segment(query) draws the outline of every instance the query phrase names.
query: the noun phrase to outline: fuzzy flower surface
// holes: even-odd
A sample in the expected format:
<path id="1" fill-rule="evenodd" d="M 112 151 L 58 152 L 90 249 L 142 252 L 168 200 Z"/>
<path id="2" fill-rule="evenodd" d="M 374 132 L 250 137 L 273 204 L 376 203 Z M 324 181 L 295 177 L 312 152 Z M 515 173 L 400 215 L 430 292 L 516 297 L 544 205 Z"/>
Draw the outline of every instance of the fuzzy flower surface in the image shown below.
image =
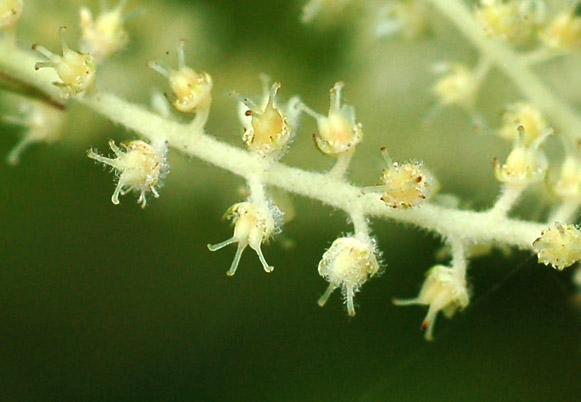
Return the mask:
<path id="1" fill-rule="evenodd" d="M 268 264 L 262 252 L 261 246 L 271 238 L 279 229 L 282 213 L 276 206 L 270 205 L 266 208 L 261 207 L 250 201 L 235 204 L 226 211 L 224 218 L 231 219 L 234 226 L 234 233 L 232 237 L 220 243 L 214 245 L 208 244 L 209 251 L 217 251 L 233 243 L 237 243 L 237 249 L 230 268 L 227 272 L 227 275 L 231 276 L 235 274 L 239 264 L 243 251 L 249 246 L 256 252 L 265 271 L 268 273 L 272 272 L 274 268 Z"/>
<path id="2" fill-rule="evenodd" d="M 382 184 L 380 186 L 383 191 L 381 198 L 390 208 L 410 208 L 418 206 L 430 197 L 437 186 L 434 179 L 427 169 L 424 168 L 422 162 L 413 161 L 400 164 L 392 161 L 385 148 L 382 148 L 382 152 L 387 165 L 382 174 L 381 179 Z"/>
<path id="3" fill-rule="evenodd" d="M 467 290 L 464 276 L 460 275 L 451 268 L 443 265 L 436 265 L 427 272 L 427 277 L 420 291 L 418 297 L 411 299 L 398 299 L 394 300 L 394 304 L 399 306 L 412 305 L 428 305 L 428 312 L 421 326 L 422 330 L 426 331 L 425 336 L 426 340 L 433 340 L 433 331 L 437 315 L 441 311 L 448 318 L 452 317 L 459 309 L 464 309 L 469 303 L 469 294 Z"/>
<path id="4" fill-rule="evenodd" d="M 581 259 L 581 231 L 573 225 L 565 225 L 557 222 L 552 226 L 542 231 L 541 236 L 533 242 L 533 247 L 538 257 L 539 262 L 552 267 L 560 271 L 572 265 Z"/>
<path id="5" fill-rule="evenodd" d="M 343 295 L 345 299 L 349 315 L 355 316 L 354 299 L 354 295 L 367 280 L 377 274 L 380 268 L 376 255 L 376 247 L 373 240 L 364 241 L 351 237 L 342 237 L 335 240 L 331 246 L 324 254 L 318 266 L 318 271 L 321 276 L 329 282 L 329 286 L 323 295 L 318 299 L 318 303 L 321 307 L 326 303 L 329 297 L 336 288 L 341 288 Z"/>
<path id="6" fill-rule="evenodd" d="M 118 147 L 113 140 L 109 140 L 109 145 L 111 149 L 115 154 L 115 158 L 109 158 L 98 154 L 92 150 L 88 150 L 88 157 L 111 167 L 116 171 L 118 176 L 116 188 L 111 199 L 114 205 L 119 205 L 119 194 L 124 195 L 132 190 L 139 193 L 138 203 L 144 208 L 147 203 L 146 197 L 147 193 L 152 193 L 155 198 L 159 197 L 158 189 L 161 181 L 169 171 L 169 165 L 167 161 L 167 144 L 163 143 L 159 145 L 153 146 L 141 140 L 136 140 L 121 144 L 121 148 Z"/>

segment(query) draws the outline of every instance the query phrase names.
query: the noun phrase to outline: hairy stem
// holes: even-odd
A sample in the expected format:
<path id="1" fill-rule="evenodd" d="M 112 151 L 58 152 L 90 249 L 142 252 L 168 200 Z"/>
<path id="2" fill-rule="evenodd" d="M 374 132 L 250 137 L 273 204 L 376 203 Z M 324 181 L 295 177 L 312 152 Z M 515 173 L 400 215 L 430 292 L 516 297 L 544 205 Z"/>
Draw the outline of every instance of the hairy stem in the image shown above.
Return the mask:
<path id="1" fill-rule="evenodd" d="M 264 177 L 264 184 L 276 186 L 290 192 L 321 201 L 323 203 L 350 213 L 355 205 L 361 215 L 393 219 L 398 221 L 410 223 L 441 234 L 475 242 L 493 242 L 510 245 L 525 249 L 531 249 L 533 241 L 545 226 L 541 224 L 509 219 L 498 221 L 491 221 L 486 213 L 450 209 L 435 205 L 427 204 L 421 207 L 407 210 L 394 210 L 387 207 L 376 193 L 366 193 L 360 188 L 320 173 L 306 171 L 274 162 Z M 173 121 L 168 121 L 138 106 L 107 93 L 98 93 L 81 101 L 87 106 L 114 122 L 119 123 L 153 141 L 162 136 L 168 140 L 170 145 L 184 154 L 197 157 L 209 163 L 243 177 L 251 176 L 262 169 L 263 165 L 252 153 L 222 142 L 201 132 L 196 133 L 188 132 L 186 126 Z"/>

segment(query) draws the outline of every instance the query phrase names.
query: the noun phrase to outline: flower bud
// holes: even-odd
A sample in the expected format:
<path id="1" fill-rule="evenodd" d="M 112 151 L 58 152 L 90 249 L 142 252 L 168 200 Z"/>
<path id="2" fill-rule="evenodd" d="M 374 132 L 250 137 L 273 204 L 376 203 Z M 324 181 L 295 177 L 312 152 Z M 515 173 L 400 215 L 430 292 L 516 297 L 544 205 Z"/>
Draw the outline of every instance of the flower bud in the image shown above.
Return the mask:
<path id="1" fill-rule="evenodd" d="M 249 246 L 256 252 L 265 271 L 268 273 L 272 272 L 274 268 L 268 264 L 261 250 L 261 245 L 269 240 L 270 238 L 278 229 L 282 214 L 275 205 L 263 208 L 252 202 L 243 202 L 235 204 L 226 211 L 224 218 L 232 219 L 234 227 L 234 233 L 231 238 L 215 245 L 208 244 L 209 251 L 216 251 L 234 243 L 238 243 L 235 256 L 227 275 L 231 276 L 235 274 L 242 254 L 246 247 Z"/>
<path id="2" fill-rule="evenodd" d="M 351 151 L 361 140 L 363 136 L 361 124 L 355 122 L 355 114 L 353 106 L 341 105 L 341 91 L 344 84 L 341 82 L 337 82 L 330 92 L 330 106 L 328 116 L 324 116 L 317 113 L 308 108 L 302 107 L 306 112 L 316 119 L 319 131 L 320 138 L 313 134 L 313 138 L 316 146 L 323 153 L 328 155 L 337 156 Z"/>
<path id="3" fill-rule="evenodd" d="M 335 240 L 331 246 L 324 254 L 318 266 L 318 273 L 330 283 L 325 293 L 319 298 L 318 303 L 321 307 L 325 304 L 331 294 L 336 288 L 341 287 L 345 298 L 349 315 L 355 316 L 354 301 L 354 295 L 359 289 L 368 279 L 378 273 L 379 265 L 376 256 L 375 244 L 372 240 L 366 241 L 362 241 L 352 237 L 343 237 Z"/>
<path id="4" fill-rule="evenodd" d="M 211 103 L 211 92 L 213 85 L 212 77 L 206 72 L 199 73 L 185 65 L 184 41 L 180 41 L 177 48 L 178 62 L 178 70 L 168 70 L 155 62 L 148 62 L 151 68 L 167 78 L 170 86 L 176 98 L 172 103 L 176 109 L 184 113 L 205 112 L 209 110 Z"/>
<path id="5" fill-rule="evenodd" d="M 573 225 L 564 225 L 557 222 L 552 226 L 542 231 L 541 236 L 533 242 L 533 247 L 538 257 L 538 261 L 546 265 L 550 265 L 554 268 L 560 271 L 567 267 L 572 265 L 581 259 L 581 231 Z"/>
<path id="6" fill-rule="evenodd" d="M 387 165 L 381 177 L 382 182 L 381 186 L 384 192 L 381 198 L 390 208 L 411 208 L 419 205 L 431 196 L 435 186 L 434 179 L 430 173 L 423 166 L 421 162 L 412 161 L 401 164 L 392 161 L 385 148 L 382 148 L 382 152 Z"/>
<path id="7" fill-rule="evenodd" d="M 562 200 L 566 201 L 570 200 L 581 201 L 581 162 L 578 155 L 568 155 L 565 159 L 560 169 L 559 175 L 555 181 L 550 181 L 548 182 L 551 192 Z"/>
<path id="8" fill-rule="evenodd" d="M 114 159 L 105 157 L 98 154 L 92 150 L 88 150 L 88 157 L 116 169 L 118 173 L 118 180 L 117 185 L 112 197 L 113 204 L 119 205 L 119 194 L 125 195 L 128 191 L 135 191 L 139 193 L 138 201 L 144 209 L 146 205 L 146 193 L 151 192 L 155 198 L 159 197 L 157 189 L 160 185 L 160 180 L 166 176 L 169 170 L 169 165 L 167 161 L 167 144 L 166 142 L 153 146 L 141 140 L 136 140 L 121 144 L 123 151 L 118 147 L 113 140 L 109 140 L 109 145 L 116 157 Z"/>
<path id="9" fill-rule="evenodd" d="M 422 323 L 421 328 L 426 331 L 425 336 L 426 340 L 433 340 L 433 330 L 438 312 L 442 311 L 444 315 L 448 318 L 452 317 L 458 309 L 464 309 L 469 303 L 469 294 L 466 287 L 465 278 L 449 267 L 441 265 L 436 265 L 427 272 L 427 277 L 423 285 L 417 298 L 400 300 L 395 298 L 394 304 L 399 306 L 416 304 L 429 306 L 427 315 Z"/>
<path id="10" fill-rule="evenodd" d="M 61 40 L 62 56 L 56 55 L 40 45 L 35 44 L 32 48 L 47 58 L 50 61 L 40 62 L 36 63 L 35 68 L 37 70 L 41 68 L 53 68 L 62 81 L 53 83 L 64 91 L 65 96 L 70 96 L 84 93 L 92 88 L 95 80 L 95 66 L 93 62 L 93 57 L 89 54 L 74 51 L 69 48 L 64 38 L 64 33 L 65 27 L 60 27 L 59 32 Z"/>

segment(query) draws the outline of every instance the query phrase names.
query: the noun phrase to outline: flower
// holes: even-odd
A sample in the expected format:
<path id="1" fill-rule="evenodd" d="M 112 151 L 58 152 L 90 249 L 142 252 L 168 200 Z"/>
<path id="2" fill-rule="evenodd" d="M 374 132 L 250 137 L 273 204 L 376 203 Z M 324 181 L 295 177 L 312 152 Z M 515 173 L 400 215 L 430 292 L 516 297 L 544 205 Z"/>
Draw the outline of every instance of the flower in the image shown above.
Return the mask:
<path id="1" fill-rule="evenodd" d="M 355 114 L 353 106 L 341 105 L 341 91 L 344 84 L 338 81 L 330 91 L 330 106 L 328 116 L 321 115 L 307 107 L 303 106 L 304 111 L 316 119 L 319 131 L 320 137 L 313 134 L 313 139 L 318 149 L 323 153 L 328 155 L 337 156 L 354 150 L 355 146 L 360 142 L 363 136 L 361 123 L 355 123 Z"/>
<path id="2" fill-rule="evenodd" d="M 480 5 L 476 10 L 475 15 L 476 19 L 487 34 L 493 37 L 509 41 L 518 44 L 522 43 L 531 38 L 536 29 L 543 23 L 546 13 L 546 6 L 543 0 L 481 0 Z"/>
<path id="3" fill-rule="evenodd" d="M 264 107 L 259 107 L 247 98 L 241 98 L 241 100 L 246 107 L 245 116 L 251 117 L 249 124 L 244 120 L 245 129 L 242 139 L 247 148 L 263 156 L 271 155 L 276 157 L 281 155 L 292 138 L 293 131 L 288 121 L 287 115 L 277 108 L 275 101 L 276 95 L 281 85 L 279 82 L 274 82 L 271 87 Z"/>
<path id="4" fill-rule="evenodd" d="M 539 35 L 542 42 L 549 48 L 557 51 L 577 49 L 581 47 L 581 4 L 577 3 L 575 7 L 556 16 L 543 31 Z"/>
<path id="5" fill-rule="evenodd" d="M 469 303 L 469 294 L 466 287 L 465 277 L 461 275 L 449 267 L 442 265 L 436 265 L 427 272 L 427 278 L 424 283 L 417 298 L 409 299 L 394 299 L 394 304 L 399 306 L 420 304 L 429 306 L 427 315 L 422 323 L 421 328 L 426 331 L 425 336 L 426 340 L 433 340 L 433 330 L 438 312 L 442 311 L 444 315 L 448 318 L 452 317 L 458 309 L 464 309 Z"/>
<path id="6" fill-rule="evenodd" d="M 552 134 L 552 131 L 547 130 L 535 139 L 530 146 L 526 146 L 526 139 L 524 126 L 518 126 L 513 148 L 507 159 L 505 164 L 500 164 L 495 158 L 495 175 L 498 180 L 508 185 L 516 187 L 525 186 L 541 179 L 544 175 L 547 166 L 547 162 L 543 153 L 538 149 L 541 144 L 548 136 Z"/>
<path id="7" fill-rule="evenodd" d="M 78 52 L 71 50 L 66 43 L 64 36 L 65 27 L 60 27 L 59 32 L 61 42 L 62 52 L 62 56 L 56 55 L 36 43 L 31 48 L 46 57 L 48 61 L 36 63 L 35 68 L 37 70 L 41 68 L 53 68 L 62 81 L 53 83 L 64 91 L 65 96 L 69 96 L 81 94 L 91 89 L 94 84 L 96 71 L 92 56 L 89 54 Z"/>
<path id="8" fill-rule="evenodd" d="M 380 185 L 384 192 L 380 199 L 392 208 L 411 208 L 419 205 L 431 196 L 435 186 L 435 180 L 429 172 L 423 166 L 421 162 L 414 161 L 401 164 L 392 161 L 385 147 L 381 149 L 387 166 L 383 171 L 381 178 L 382 184 Z"/>
<path id="9" fill-rule="evenodd" d="M 177 70 L 171 69 L 169 70 L 157 63 L 152 61 L 148 63 L 149 67 L 166 77 L 173 92 L 177 99 L 171 102 L 175 108 L 181 112 L 188 113 L 198 112 L 208 113 L 212 101 L 211 93 L 213 82 L 211 76 L 205 72 L 199 73 L 186 65 L 185 60 L 184 41 L 180 40 L 177 48 L 178 64 Z"/>
<path id="10" fill-rule="evenodd" d="M 109 145 L 111 149 L 115 154 L 116 158 L 113 159 L 102 156 L 91 150 L 88 151 L 88 157 L 116 169 L 118 173 L 118 179 L 116 187 L 111 199 L 114 205 L 119 205 L 119 194 L 124 195 L 131 190 L 139 192 L 138 202 L 145 208 L 146 204 L 146 193 L 151 192 L 155 198 L 159 197 L 157 189 L 160 185 L 160 180 L 166 176 L 169 170 L 169 165 L 167 161 L 167 143 L 165 142 L 153 146 L 141 140 L 135 140 L 121 144 L 123 151 L 118 147 L 113 140 L 109 140 Z"/>
<path id="11" fill-rule="evenodd" d="M 547 132 L 548 128 L 546 119 L 540 110 L 531 104 L 524 102 L 516 102 L 507 106 L 506 111 L 502 117 L 502 125 L 499 131 L 499 135 L 505 139 L 514 141 L 518 134 L 518 127 L 521 126 L 524 128 L 524 145 L 528 147 L 540 136 Z"/>
<path id="12" fill-rule="evenodd" d="M 84 52 L 89 53 L 99 62 L 124 47 L 128 41 L 128 36 L 123 26 L 124 19 L 122 12 L 128 0 L 120 0 L 117 6 L 111 10 L 103 6 L 101 12 L 95 20 L 90 10 L 86 7 L 81 8 L 80 13 L 80 22 L 82 38 L 81 44 L 81 48 Z"/>
<path id="13" fill-rule="evenodd" d="M 48 106 L 40 102 L 28 101 L 24 101 L 22 108 L 22 116 L 3 116 L 1 120 L 27 128 L 27 130 L 20 141 L 10 152 L 6 161 L 11 165 L 15 165 L 19 163 L 21 154 L 30 144 L 40 142 L 53 143 L 61 138 L 61 131 L 64 120 L 64 113 L 57 109 Z"/>
<path id="14" fill-rule="evenodd" d="M 567 267 L 572 265 L 581 259 L 581 231 L 573 225 L 566 225 L 556 222 L 553 226 L 546 229 L 541 232 L 541 236 L 533 242 L 533 247 L 538 257 L 538 261 L 546 265 L 550 265 L 560 271 Z"/>
<path id="15" fill-rule="evenodd" d="M 324 254 L 318 266 L 318 273 L 329 282 L 329 286 L 323 295 L 319 298 L 318 303 L 321 307 L 326 303 L 330 295 L 336 288 L 341 287 L 345 298 L 348 312 L 350 316 L 355 316 L 354 299 L 354 295 L 365 282 L 379 272 L 379 265 L 376 256 L 376 251 L 375 242 L 371 240 L 364 241 L 356 239 L 355 237 L 342 237 L 335 240 L 331 246 Z"/>
<path id="16" fill-rule="evenodd" d="M 274 267 L 269 265 L 266 261 L 261 249 L 261 245 L 269 240 L 272 235 L 278 230 L 280 220 L 282 213 L 276 206 L 270 205 L 266 208 L 261 207 L 250 201 L 235 204 L 226 211 L 224 218 L 232 219 L 234 227 L 234 233 L 232 237 L 220 243 L 214 245 L 208 244 L 209 251 L 216 251 L 234 243 L 238 243 L 236 252 L 230 268 L 226 274 L 230 276 L 235 275 L 242 253 L 248 245 L 256 252 L 265 271 L 269 273 L 273 271 Z"/>
<path id="17" fill-rule="evenodd" d="M 432 90 L 434 94 L 438 99 L 441 105 L 446 106 L 455 104 L 469 110 L 473 108 L 476 94 L 478 90 L 479 82 L 479 78 L 463 64 L 457 63 L 439 63 L 434 68 L 434 72 L 442 74 L 434 86 Z"/>

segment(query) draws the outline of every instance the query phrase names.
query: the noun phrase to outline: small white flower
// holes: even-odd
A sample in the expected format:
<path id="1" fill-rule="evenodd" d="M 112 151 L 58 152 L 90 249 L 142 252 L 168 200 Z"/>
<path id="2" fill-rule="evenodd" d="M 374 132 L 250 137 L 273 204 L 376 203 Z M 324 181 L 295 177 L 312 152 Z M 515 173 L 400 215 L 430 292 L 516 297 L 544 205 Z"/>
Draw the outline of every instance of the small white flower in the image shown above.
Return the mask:
<path id="1" fill-rule="evenodd" d="M 122 14 L 124 8 L 128 0 L 120 0 L 117 6 L 113 9 L 109 9 L 102 7 L 101 13 L 94 19 L 90 10 L 86 7 L 81 8 L 80 13 L 80 22 L 82 38 L 81 48 L 84 52 L 92 54 L 97 61 L 101 61 L 122 48 L 128 43 L 128 36 L 123 26 L 125 18 Z"/>
<path id="2" fill-rule="evenodd" d="M 16 116 L 3 116 L 1 120 L 23 127 L 27 129 L 19 142 L 10 152 L 7 158 L 7 162 L 11 165 L 15 165 L 19 163 L 21 154 L 30 144 L 43 142 L 50 143 L 57 141 L 61 138 L 61 130 L 63 125 L 65 114 L 60 110 L 48 106 L 41 102 L 25 101 L 22 106 L 20 115 Z"/>
<path id="3" fill-rule="evenodd" d="M 338 156 L 354 150 L 356 145 L 361 141 L 363 136 L 361 123 L 355 123 L 355 112 L 353 107 L 348 105 L 341 105 L 341 92 L 344 84 L 338 81 L 330 91 L 330 108 L 327 116 L 322 115 L 303 105 L 304 111 L 316 119 L 320 136 L 312 135 L 316 146 L 322 153 L 333 156 Z"/>
<path id="4" fill-rule="evenodd" d="M 96 71 L 92 55 L 71 50 L 66 43 L 64 36 L 65 27 L 60 27 L 59 32 L 61 42 L 62 52 L 62 56 L 54 54 L 42 46 L 35 44 L 32 48 L 47 58 L 49 61 L 40 62 L 36 63 L 35 68 L 37 70 L 41 68 L 53 68 L 62 81 L 53 83 L 64 91 L 65 96 L 70 96 L 84 93 L 91 89 L 94 84 Z"/>
<path id="5" fill-rule="evenodd" d="M 444 315 L 448 318 L 452 317 L 458 309 L 464 309 L 469 303 L 469 294 L 466 287 L 465 278 L 449 267 L 441 265 L 436 265 L 427 272 L 427 278 L 423 285 L 417 298 L 400 300 L 395 298 L 394 305 L 414 305 L 416 304 L 429 306 L 428 312 L 421 326 L 422 330 L 426 331 L 425 336 L 426 340 L 433 340 L 433 329 L 438 312 L 442 311 Z"/>
<path id="6" fill-rule="evenodd" d="M 546 265 L 550 265 L 560 271 L 572 265 L 581 259 L 581 231 L 573 225 L 564 225 L 557 222 L 555 225 L 546 229 L 541 232 L 541 236 L 533 242 L 533 247 L 538 257 L 538 261 Z"/>
<path id="7" fill-rule="evenodd" d="M 130 191 L 135 191 L 139 193 L 138 203 L 144 208 L 146 205 L 146 193 L 151 192 L 155 198 L 159 197 L 157 189 L 160 185 L 160 180 L 166 176 L 169 170 L 169 166 L 167 162 L 167 143 L 161 143 L 155 147 L 141 140 L 136 140 L 121 144 L 123 151 L 118 147 L 113 140 L 109 140 L 109 145 L 111 149 L 115 154 L 116 158 L 109 158 L 102 156 L 91 150 L 88 151 L 88 157 L 111 167 L 115 169 L 118 173 L 118 181 L 111 200 L 115 205 L 119 204 L 119 194 L 124 195 Z"/>
<path id="8" fill-rule="evenodd" d="M 355 316 L 354 299 L 354 295 L 367 280 L 377 274 L 380 268 L 376 257 L 375 243 L 371 240 L 367 241 L 362 241 L 352 237 L 342 237 L 335 240 L 331 246 L 323 255 L 318 267 L 319 274 L 329 282 L 329 286 L 323 295 L 319 298 L 318 303 L 321 307 L 325 304 L 331 294 L 336 288 L 341 287 L 343 294 L 345 298 L 349 315 Z"/>
<path id="9" fill-rule="evenodd" d="M 507 158 L 505 164 L 501 164 L 495 159 L 495 175 L 498 180 L 510 186 L 521 187 L 537 181 L 543 178 L 547 165 L 546 156 L 538 149 L 542 143 L 548 136 L 552 134 L 552 131 L 547 130 L 536 138 L 528 147 L 526 143 L 525 129 L 522 125 L 516 128 L 518 132 L 513 145 L 513 149 Z"/>
<path id="10" fill-rule="evenodd" d="M 238 243 L 236 252 L 230 268 L 227 272 L 227 275 L 231 276 L 235 274 L 239 264 L 241 256 L 246 247 L 249 246 L 256 252 L 265 271 L 269 273 L 273 271 L 274 267 L 269 265 L 266 261 L 261 249 L 261 245 L 269 240 L 272 235 L 278 231 L 282 213 L 276 206 L 270 204 L 268 208 L 262 208 L 254 203 L 248 201 L 235 204 L 226 211 L 224 218 L 231 219 L 234 226 L 234 233 L 232 237 L 220 243 L 214 245 L 208 244 L 209 251 L 216 251 L 234 243 Z"/>
<path id="11" fill-rule="evenodd" d="M 177 110 L 186 113 L 208 113 L 212 101 L 211 92 L 213 86 L 213 82 L 211 77 L 208 73 L 204 72 L 199 73 L 186 65 L 184 46 L 185 42 L 182 40 L 178 42 L 177 52 L 178 60 L 177 69 L 167 69 L 159 64 L 152 61 L 148 63 L 149 67 L 167 78 L 170 86 L 176 98 L 172 103 Z"/>
<path id="12" fill-rule="evenodd" d="M 423 167 L 422 162 L 412 161 L 401 164 L 396 162 L 393 162 L 387 152 L 386 148 L 382 148 L 382 153 L 387 165 L 381 177 L 382 184 L 380 186 L 383 191 L 381 198 L 390 208 L 411 208 L 421 205 L 425 200 L 429 199 L 437 187 L 435 180 L 429 171 Z"/>
<path id="13" fill-rule="evenodd" d="M 257 105 L 247 98 L 241 97 L 241 102 L 245 105 L 246 109 L 244 113 L 245 117 L 250 117 L 250 121 L 242 120 L 245 130 L 242 137 L 244 143 L 248 149 L 256 152 L 263 157 L 270 156 L 277 158 L 283 154 L 293 136 L 293 129 L 290 124 L 286 113 L 277 107 L 275 100 L 276 95 L 281 85 L 278 81 L 272 84 L 264 105 Z"/>

